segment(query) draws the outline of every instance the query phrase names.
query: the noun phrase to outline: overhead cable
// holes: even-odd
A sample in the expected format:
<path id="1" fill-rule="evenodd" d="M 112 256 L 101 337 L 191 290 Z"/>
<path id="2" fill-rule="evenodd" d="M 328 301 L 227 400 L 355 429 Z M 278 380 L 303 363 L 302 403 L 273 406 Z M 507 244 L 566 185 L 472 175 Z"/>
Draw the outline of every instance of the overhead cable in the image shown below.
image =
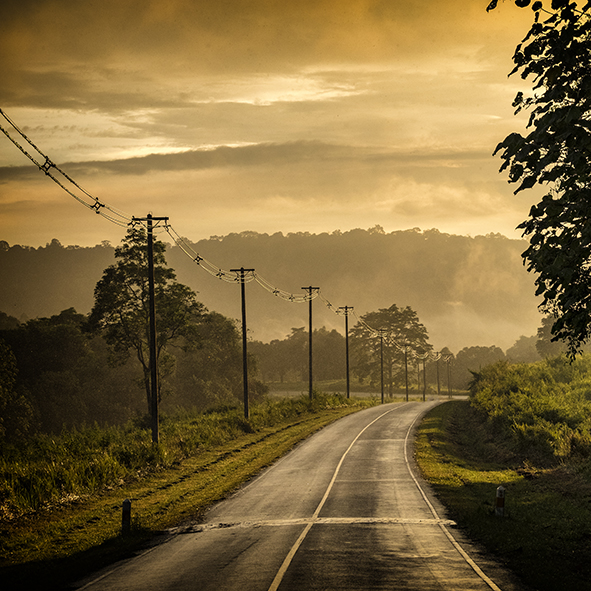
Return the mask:
<path id="1" fill-rule="evenodd" d="M 11 134 L 6 127 L 0 123 L 0 129 L 17 148 L 47 176 L 78 202 L 115 224 L 124 227 L 129 225 L 133 217 L 111 207 L 94 197 L 79 185 L 60 168 L 30 140 L 26 134 L 12 121 L 4 111 L 0 108 L 0 115 L 29 147 L 23 147 Z M 29 151 L 31 149 L 38 153 L 37 157 L 33 156 Z M 55 175 L 56 171 L 62 177 Z"/>
<path id="2" fill-rule="evenodd" d="M 394 346 L 400 351 L 406 351 L 408 346 L 397 342 L 390 331 L 373 328 L 362 318 L 357 315 L 352 306 L 335 307 L 325 298 L 320 289 L 310 290 L 305 294 L 294 294 L 278 288 L 260 276 L 253 270 L 246 274 L 221 269 L 197 253 L 172 227 L 166 221 L 159 231 L 166 231 L 180 250 L 211 275 L 223 281 L 230 283 L 255 281 L 270 293 L 287 301 L 298 303 L 308 302 L 318 297 L 324 302 L 328 309 L 339 315 L 348 315 L 350 310 L 359 323 L 374 336 L 385 336 L 390 344 Z M 67 193 L 81 204 L 118 226 L 125 227 L 139 223 L 137 219 L 99 200 L 84 189 L 54 163 L 33 142 L 10 118 L 0 107 L 0 115 L 28 146 L 23 147 L 0 122 L 0 130 L 25 156 Z M 427 352 L 422 356 L 417 355 L 417 359 L 426 359 L 430 357 L 435 360 L 442 358 L 441 353 L 432 354 Z M 32 148 L 39 156 L 34 156 L 29 152 Z M 453 356 L 442 357 L 448 362 Z M 56 177 L 54 171 L 60 174 L 61 178 Z M 415 354 L 411 349 L 411 354 Z"/>
<path id="3" fill-rule="evenodd" d="M 238 274 L 234 272 L 221 269 L 210 262 L 199 254 L 188 244 L 186 240 L 179 235 L 169 223 L 164 227 L 176 245 L 195 263 L 213 276 L 225 282 L 239 282 L 240 278 Z M 254 275 L 250 273 L 244 279 L 246 283 L 254 280 Z"/>
<path id="4" fill-rule="evenodd" d="M 190 258 L 198 265 L 204 269 L 213 276 L 227 282 L 236 282 L 242 280 L 240 275 L 234 271 L 225 271 L 208 261 L 194 250 L 190 244 L 183 238 L 168 223 L 166 229 L 170 236 L 178 247 Z M 245 282 L 255 281 L 270 293 L 287 301 L 295 303 L 300 303 L 309 302 L 317 297 L 317 292 L 304 294 L 294 294 L 278 288 L 262 277 L 253 270 L 243 277 Z"/>

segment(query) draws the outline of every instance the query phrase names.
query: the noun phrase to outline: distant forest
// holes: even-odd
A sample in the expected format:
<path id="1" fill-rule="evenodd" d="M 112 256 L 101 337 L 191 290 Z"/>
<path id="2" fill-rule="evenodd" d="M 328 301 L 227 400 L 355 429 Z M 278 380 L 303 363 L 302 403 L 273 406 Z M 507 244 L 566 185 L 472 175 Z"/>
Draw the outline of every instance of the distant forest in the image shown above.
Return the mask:
<path id="1" fill-rule="evenodd" d="M 507 350 L 521 337 L 535 335 L 541 321 L 534 292 L 533 279 L 522 266 L 521 253 L 526 247 L 526 241 L 509 239 L 499 234 L 471 237 L 445 234 L 435 230 L 421 231 L 417 229 L 387 233 L 378 226 L 367 230 L 357 229 L 346 232 L 272 234 L 245 232 L 213 237 L 190 244 L 204 258 L 225 270 L 242 267 L 251 268 L 277 288 L 302 295 L 302 286 L 319 286 L 324 297 L 334 306 L 352 306 L 358 315 L 394 304 L 413 307 L 428 330 L 431 344 L 437 349 L 446 346 L 455 353 L 466 346 L 497 346 Z M 64 246 L 55 238 L 44 247 L 36 248 L 0 242 L 0 310 L 20 320 L 51 316 L 71 307 L 85 315 L 92 308 L 94 287 L 104 269 L 114 261 L 114 246 L 106 242 L 93 247 Z M 250 337 L 263 342 L 286 338 L 294 329 L 308 326 L 308 305 L 287 302 L 272 295 L 254 283 L 247 286 L 247 321 Z M 240 318 L 240 288 L 210 276 L 174 245 L 167 250 L 168 264 L 177 271 L 178 280 L 192 288 L 208 309 L 236 319 Z M 313 305 L 314 326 L 344 333 L 343 318 L 335 314 L 319 299 Z M 168 237 L 164 234 L 159 237 L 166 242 Z"/>
<path id="2" fill-rule="evenodd" d="M 441 363 L 430 358 L 425 367 L 415 355 L 408 367 L 411 389 L 435 391 L 448 387 L 464 389 L 479 369 L 500 360 L 528 362 L 559 353 L 561 346 L 549 342 L 550 323 L 535 313 L 536 324 L 527 325 L 526 317 L 534 306 L 528 277 L 518 265 L 521 243 L 499 236 L 468 238 L 414 230 L 387 234 L 376 228 L 345 233 L 269 235 L 247 232 L 195 243 L 194 250 L 226 270 L 241 266 L 252 269 L 279 288 L 301 294 L 300 287 L 320 286 L 324 298 L 314 300 L 314 375 L 316 380 L 342 380 L 345 375 L 344 316 L 338 316 L 324 304 L 328 296 L 345 294 L 331 304 L 355 306 L 356 317 L 350 318 L 352 388 L 368 387 L 379 390 L 379 361 L 376 357 L 376 336 L 356 320 L 391 321 L 388 330 L 402 331 L 417 351 L 443 351 Z M 91 329 L 88 316 L 94 302 L 95 287 L 105 269 L 114 263 L 114 247 L 106 242 L 92 248 L 64 247 L 56 240 L 38 249 L 0 242 L 0 439 L 17 440 L 37 431 L 58 432 L 64 424 L 118 423 L 143 414 L 140 368 L 132 361 L 114 364 L 103 338 Z M 200 408 L 237 403 L 241 397 L 240 285 L 218 281 L 175 247 L 167 249 L 167 265 L 176 270 L 178 280 L 192 288 L 208 309 L 195 322 L 197 348 L 171 350 L 163 384 L 163 408 Z M 264 396 L 270 383 L 306 381 L 308 369 L 308 303 L 296 304 L 276 297 L 254 282 L 247 285 L 247 325 L 251 326 L 249 350 L 252 397 Z M 388 395 L 405 385 L 405 354 L 392 343 L 387 349 Z M 510 326 L 505 337 L 510 343 L 505 352 L 495 343 L 496 329 Z M 473 345 L 475 329 L 482 330 L 491 327 L 487 345 Z M 464 345 L 454 351 L 446 344 L 454 339 Z M 443 331 L 434 338 L 445 322 L 457 332 Z M 450 373 L 445 372 L 446 359 L 454 367 Z"/>

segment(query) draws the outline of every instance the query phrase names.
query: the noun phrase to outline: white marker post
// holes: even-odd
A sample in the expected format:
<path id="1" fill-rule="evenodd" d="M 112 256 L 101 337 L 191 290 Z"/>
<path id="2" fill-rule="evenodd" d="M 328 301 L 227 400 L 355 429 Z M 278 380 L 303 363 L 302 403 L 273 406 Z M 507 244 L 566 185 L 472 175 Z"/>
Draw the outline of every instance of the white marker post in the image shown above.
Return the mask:
<path id="1" fill-rule="evenodd" d="M 505 488 L 501 485 L 496 489 L 495 508 L 495 516 L 504 516 L 505 494 Z"/>

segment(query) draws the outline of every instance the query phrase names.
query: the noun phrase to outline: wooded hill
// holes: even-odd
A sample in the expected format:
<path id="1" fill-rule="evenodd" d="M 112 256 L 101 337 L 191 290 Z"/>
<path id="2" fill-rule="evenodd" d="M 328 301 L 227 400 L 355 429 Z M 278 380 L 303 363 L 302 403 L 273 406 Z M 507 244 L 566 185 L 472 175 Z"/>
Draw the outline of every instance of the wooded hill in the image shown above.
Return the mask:
<path id="1" fill-rule="evenodd" d="M 324 297 L 334 306 L 353 306 L 357 315 L 396 304 L 413 308 L 428 331 L 431 343 L 437 349 L 447 346 L 455 352 L 468 345 L 495 345 L 507 349 L 522 335 L 534 335 L 541 322 L 534 293 L 533 278 L 523 267 L 521 254 L 527 245 L 526 241 L 509 239 L 499 234 L 473 237 L 444 234 L 436 230 L 421 231 L 417 229 L 387 233 L 378 226 L 371 229 L 317 234 L 297 233 L 268 235 L 251 232 L 212 237 L 190 244 L 199 255 L 223 269 L 252 268 L 275 287 L 296 294 L 303 294 L 302 287 L 319 286 Z M 105 267 L 114 262 L 114 247 L 106 243 L 92 247 L 63 246 L 55 239 L 45 247 L 33 248 L 0 242 L 0 311 L 19 318 L 50 316 L 70 307 L 87 314 L 93 305 L 93 290 Z M 247 321 L 250 334 L 256 340 L 282 339 L 295 327 L 308 326 L 308 306 L 285 301 L 269 293 L 256 283 L 246 285 Z M 210 309 L 232 318 L 240 319 L 240 287 L 217 279 L 203 270 L 174 245 L 167 250 L 167 263 L 176 270 L 178 280 L 198 292 L 198 298 Z M 321 299 L 313 303 L 314 325 L 344 331 L 344 319 L 329 309 Z M 170 243 L 167 233 L 160 238 Z"/>

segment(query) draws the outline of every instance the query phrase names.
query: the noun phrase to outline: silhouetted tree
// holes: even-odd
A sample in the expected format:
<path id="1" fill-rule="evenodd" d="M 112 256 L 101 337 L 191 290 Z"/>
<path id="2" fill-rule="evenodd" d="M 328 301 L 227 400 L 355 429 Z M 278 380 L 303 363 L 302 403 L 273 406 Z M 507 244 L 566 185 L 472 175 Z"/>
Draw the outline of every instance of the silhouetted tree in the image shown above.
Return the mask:
<path id="1" fill-rule="evenodd" d="M 133 351 L 142 368 L 148 408 L 150 408 L 149 321 L 147 242 L 145 229 L 133 226 L 129 230 L 121 245 L 115 249 L 116 264 L 108 267 L 95 287 L 95 302 L 88 321 L 91 329 L 102 334 L 109 345 L 115 362 L 125 362 Z M 159 382 L 174 370 L 174 358 L 167 351 L 167 346 L 173 343 L 184 348 L 196 345 L 198 335 L 196 327 L 203 319 L 205 309 L 191 289 L 177 282 L 175 272 L 166 266 L 165 253 L 166 246 L 162 241 L 154 240 L 154 266 L 157 348 L 156 352 Z"/>
<path id="2" fill-rule="evenodd" d="M 424 354 L 433 348 L 428 342 L 427 330 L 419 321 L 417 313 L 409 307 L 400 308 L 394 303 L 391 307 L 368 313 L 360 317 L 361 322 L 357 323 L 350 331 L 350 345 L 352 367 L 357 375 L 362 378 L 369 377 L 373 386 L 379 384 L 381 376 L 380 337 L 375 331 L 384 330 L 383 354 L 385 381 L 391 396 L 394 383 L 401 383 L 404 377 L 405 349 L 407 354 L 407 361 L 411 360 L 413 354 Z"/>
<path id="3" fill-rule="evenodd" d="M 467 389 L 473 376 L 473 372 L 478 372 L 485 367 L 493 364 L 499 361 L 505 360 L 505 354 L 498 346 L 473 346 L 463 348 L 455 357 L 453 366 L 452 383 L 456 388 Z"/>
<path id="4" fill-rule="evenodd" d="M 32 426 L 34 412 L 30 403 L 24 395 L 15 388 L 18 370 L 15 356 L 7 344 L 0 338 L 0 441 L 5 440 L 12 442 L 24 438 Z"/>
<path id="5" fill-rule="evenodd" d="M 531 112 L 528 127 L 533 130 L 525 137 L 518 133 L 511 133 L 495 150 L 505 160 L 500 170 L 509 169 L 509 182 L 519 183 L 515 193 L 538 184 L 548 184 L 549 190 L 540 202 L 531 208 L 529 218 L 519 226 L 529 238 L 531 246 L 523 253 L 529 270 L 536 273 L 537 294 L 543 296 L 542 309 L 553 316 L 552 337 L 566 342 L 569 356 L 574 357 L 590 337 L 591 317 L 591 232 L 587 231 L 591 224 L 591 121 L 591 70 L 588 65 L 591 52 L 591 3 L 572 2 L 568 0 L 552 0 L 550 13 L 546 7 L 543 23 L 539 17 L 544 5 L 539 1 L 534 2 L 535 21 L 522 43 L 518 45 L 513 58 L 515 66 L 511 74 L 519 72 L 522 78 L 532 77 L 533 94 L 527 98 L 519 91 L 513 103 L 517 113 L 523 110 Z M 531 4 L 526 0 L 515 0 L 518 7 Z M 493 0 L 487 9 L 495 9 L 497 1 Z"/>
<path id="6" fill-rule="evenodd" d="M 231 320 L 216 312 L 211 312 L 204 315 L 197 328 L 198 341 L 203 345 L 177 353 L 177 368 L 174 376 L 169 380 L 173 390 L 171 394 L 169 404 L 187 407 L 205 408 L 218 405 L 238 403 L 242 398 L 242 351 L 241 336 L 235 321 Z M 254 401 L 265 394 L 266 390 L 256 378 L 257 364 L 254 359 L 249 359 L 249 398 Z"/>
<path id="7" fill-rule="evenodd" d="M 540 360 L 540 355 L 537 349 L 537 345 L 538 337 L 534 335 L 530 337 L 522 336 L 517 340 L 513 346 L 506 350 L 506 354 L 507 360 L 511 362 L 530 363 Z"/>
<path id="8" fill-rule="evenodd" d="M 286 378 L 295 381 L 303 381 L 307 378 L 309 358 L 308 353 L 309 339 L 307 331 L 302 327 L 292 329 L 292 333 L 284 339 L 276 339 L 267 344 L 256 340 L 249 345 L 251 353 L 256 357 L 261 376 L 264 381 L 278 381 L 283 383 Z M 339 379 L 344 376 L 345 368 L 345 337 L 334 329 L 330 331 L 324 327 L 313 330 L 313 374 L 314 380 L 324 380 Z"/>
<path id="9" fill-rule="evenodd" d="M 345 337 L 335 329 L 328 331 L 325 326 L 318 329 L 314 329 L 313 334 L 313 377 L 317 380 L 327 380 L 342 379 L 345 374 L 346 368 L 345 345 Z"/>
<path id="10" fill-rule="evenodd" d="M 539 327 L 537 332 L 536 349 L 540 357 L 545 358 L 552 357 L 556 357 L 566 352 L 566 345 L 561 342 L 553 341 L 552 328 L 554 320 L 551 316 L 547 316 L 542 319 L 541 327 Z"/>
<path id="11" fill-rule="evenodd" d="M 18 319 L 11 316 L 3 312 L 0 312 L 0 330 L 9 330 L 18 328 L 19 324 L 20 324 Z"/>

